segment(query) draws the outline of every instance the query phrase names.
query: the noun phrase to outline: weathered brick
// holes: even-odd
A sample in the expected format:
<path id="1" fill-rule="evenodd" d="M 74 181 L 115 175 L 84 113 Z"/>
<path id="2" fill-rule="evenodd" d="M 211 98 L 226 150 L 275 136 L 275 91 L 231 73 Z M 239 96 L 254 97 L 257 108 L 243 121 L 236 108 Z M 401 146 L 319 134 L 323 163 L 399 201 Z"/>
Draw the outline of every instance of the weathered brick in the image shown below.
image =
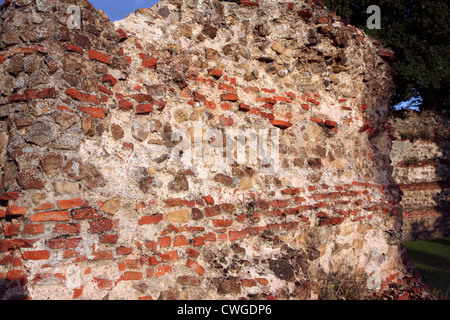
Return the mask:
<path id="1" fill-rule="evenodd" d="M 104 116 L 104 108 L 100 108 L 88 107 L 79 106 L 78 108 L 81 112 L 86 113 L 90 115 L 94 118 L 103 118 Z"/>
<path id="2" fill-rule="evenodd" d="M 36 222 L 57 221 L 66 221 L 70 220 L 69 212 L 66 210 L 62 210 L 60 211 L 52 211 L 40 212 L 35 214 L 30 217 L 30 221 L 32 222 Z"/>
<path id="3" fill-rule="evenodd" d="M 80 198 L 75 198 L 77 199 L 73 199 L 61 200 L 57 201 L 58 208 L 61 209 L 70 209 L 80 207 L 83 205 L 83 200 Z"/>
<path id="4" fill-rule="evenodd" d="M 103 53 L 96 50 L 89 50 L 89 57 L 91 60 L 95 60 L 106 64 L 111 64 L 111 58 L 109 54 Z"/>
<path id="5" fill-rule="evenodd" d="M 70 223 L 71 224 L 57 223 L 56 222 L 55 227 L 53 232 L 60 234 L 79 234 L 81 230 L 81 228 L 80 224 Z"/>
<path id="6" fill-rule="evenodd" d="M 72 212 L 72 218 L 75 219 L 99 219 L 103 217 L 103 216 L 97 209 L 93 208 L 84 208 L 80 209 L 73 209 Z"/>
<path id="7" fill-rule="evenodd" d="M 161 214 L 154 214 L 156 215 L 149 216 L 145 216 L 140 218 L 138 222 L 138 225 L 154 224 L 158 223 L 163 219 L 163 215 Z"/>
<path id="8" fill-rule="evenodd" d="M 50 256 L 50 252 L 46 250 L 39 250 L 37 251 L 24 251 L 22 254 L 23 259 L 26 260 L 48 260 Z"/>
<path id="9" fill-rule="evenodd" d="M 216 69 L 212 68 L 208 69 L 208 75 L 213 77 L 218 80 L 219 79 L 222 77 L 223 73 L 223 71 L 221 70 Z"/>
<path id="10" fill-rule="evenodd" d="M 157 67 L 157 59 L 155 58 L 150 58 L 152 59 L 148 59 L 143 61 L 142 62 L 141 66 L 147 68 L 151 68 L 156 69 Z"/>
<path id="11" fill-rule="evenodd" d="M 171 238 L 170 236 L 166 236 L 164 237 L 160 237 L 158 240 L 158 244 L 160 248 L 162 248 L 169 247 L 171 244 Z"/>
<path id="12" fill-rule="evenodd" d="M 143 278 L 143 274 L 142 272 L 134 271 L 127 271 L 122 275 L 121 279 L 127 281 L 139 280 Z"/>
<path id="13" fill-rule="evenodd" d="M 26 214 L 28 208 L 19 206 L 11 205 L 7 207 L 6 211 L 6 215 L 9 216 L 22 216 Z"/>
<path id="14" fill-rule="evenodd" d="M 45 228 L 43 224 L 26 224 L 24 227 L 23 234 L 38 234 L 43 233 L 45 232 Z"/>
<path id="15" fill-rule="evenodd" d="M 89 221 L 90 228 L 88 230 L 89 233 L 100 233 L 105 231 L 109 231 L 113 229 L 113 220 L 104 218 L 102 219 L 91 221 Z"/>
<path id="16" fill-rule="evenodd" d="M 96 96 L 89 94 L 82 93 L 76 89 L 70 88 L 68 89 L 67 89 L 65 93 L 73 99 L 75 100 L 88 102 L 96 104 L 100 103 L 99 102 L 98 98 Z"/>
<path id="17" fill-rule="evenodd" d="M 205 273 L 205 268 L 203 267 L 195 261 L 191 259 L 188 259 L 187 264 L 188 267 L 194 270 L 197 274 L 202 275 Z"/>
<path id="18" fill-rule="evenodd" d="M 238 95 L 235 93 L 226 93 L 221 95 L 221 99 L 227 101 L 238 101 L 239 99 Z"/>
<path id="19" fill-rule="evenodd" d="M 174 237 L 173 243 L 173 247 L 184 246 L 189 245 L 189 243 L 185 236 L 183 235 L 178 235 Z"/>
<path id="20" fill-rule="evenodd" d="M 287 129 L 292 126 L 292 123 L 286 121 L 278 120 L 271 120 L 272 125 L 279 128 L 283 130 Z"/>
<path id="21" fill-rule="evenodd" d="M 136 106 L 136 114 L 148 114 L 152 112 L 153 110 L 153 104 L 141 104 Z"/>
<path id="22" fill-rule="evenodd" d="M 47 241 L 47 244 L 50 249 L 65 249 L 76 248 L 79 244 L 81 242 L 82 238 L 55 238 Z"/>

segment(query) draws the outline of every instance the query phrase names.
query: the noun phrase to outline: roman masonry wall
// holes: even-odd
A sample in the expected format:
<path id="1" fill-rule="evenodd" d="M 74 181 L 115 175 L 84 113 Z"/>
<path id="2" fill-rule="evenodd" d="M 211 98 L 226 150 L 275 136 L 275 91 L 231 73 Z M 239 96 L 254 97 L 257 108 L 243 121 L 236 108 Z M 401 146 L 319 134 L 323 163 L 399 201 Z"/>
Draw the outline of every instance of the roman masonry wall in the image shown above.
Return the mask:
<path id="1" fill-rule="evenodd" d="M 0 7 L 0 158 L 2 173 L 0 201 L 0 296 L 4 299 L 326 299 L 328 278 L 343 274 L 361 283 L 361 292 L 372 298 L 390 292 L 390 298 L 419 298 L 427 295 L 402 258 L 400 192 L 392 176 L 390 126 L 386 123 L 394 87 L 388 62 L 394 53 L 329 11 L 318 0 L 282 4 L 272 1 L 232 3 L 219 1 L 165 0 L 148 9 L 141 9 L 114 24 L 85 0 L 10 0 Z M 406 283 L 414 285 L 416 289 L 405 293 Z M 403 290 L 391 291 L 401 282 Z M 80 17 L 80 29 L 73 23 Z"/>

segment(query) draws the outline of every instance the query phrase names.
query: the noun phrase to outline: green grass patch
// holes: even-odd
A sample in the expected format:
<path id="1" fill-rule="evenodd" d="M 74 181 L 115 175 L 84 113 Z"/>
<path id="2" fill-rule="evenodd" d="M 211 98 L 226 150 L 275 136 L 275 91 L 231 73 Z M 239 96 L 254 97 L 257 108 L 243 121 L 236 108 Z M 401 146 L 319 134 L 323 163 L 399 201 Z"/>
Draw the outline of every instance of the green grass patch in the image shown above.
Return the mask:
<path id="1" fill-rule="evenodd" d="M 403 244 L 415 266 L 421 274 L 423 274 L 425 282 L 432 288 L 435 295 L 440 299 L 450 299 L 450 238 L 444 239 L 426 240 L 406 242 Z"/>

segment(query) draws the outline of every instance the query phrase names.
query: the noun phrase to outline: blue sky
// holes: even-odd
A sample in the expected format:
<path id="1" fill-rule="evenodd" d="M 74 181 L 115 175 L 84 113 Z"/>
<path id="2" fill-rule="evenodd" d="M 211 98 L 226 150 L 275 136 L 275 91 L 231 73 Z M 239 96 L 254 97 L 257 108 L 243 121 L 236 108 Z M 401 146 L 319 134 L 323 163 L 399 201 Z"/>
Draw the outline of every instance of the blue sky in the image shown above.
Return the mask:
<path id="1" fill-rule="evenodd" d="M 148 8 L 158 2 L 158 0 L 88 0 L 93 4 L 96 9 L 100 9 L 106 13 L 112 22 L 113 21 L 120 20 L 126 17 L 129 13 L 133 12 L 137 9 L 142 8 Z M 0 5 L 4 3 L 4 0 L 0 0 Z"/>
<path id="2" fill-rule="evenodd" d="M 113 21 L 120 20 L 126 17 L 129 13 L 133 12 L 137 9 L 142 8 L 148 8 L 158 2 L 157 0 L 90 0 L 90 1 L 96 9 L 100 9 L 106 13 L 112 22 Z"/>

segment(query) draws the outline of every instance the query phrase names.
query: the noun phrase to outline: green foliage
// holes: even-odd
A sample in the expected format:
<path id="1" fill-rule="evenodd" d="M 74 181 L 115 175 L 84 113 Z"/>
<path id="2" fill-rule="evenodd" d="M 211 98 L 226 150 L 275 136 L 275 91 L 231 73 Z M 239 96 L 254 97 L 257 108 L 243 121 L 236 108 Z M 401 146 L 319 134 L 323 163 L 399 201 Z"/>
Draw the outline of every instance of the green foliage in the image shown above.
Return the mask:
<path id="1" fill-rule="evenodd" d="M 394 79 L 397 89 L 396 102 L 400 102 L 413 97 L 421 96 L 423 100 L 422 109 L 447 109 L 449 104 L 449 95 L 448 90 L 450 82 L 450 34 L 449 21 L 450 7 L 448 1 L 444 0 L 345 0 L 325 0 L 327 7 L 334 11 L 343 18 L 351 19 L 351 24 L 362 29 L 368 34 L 379 40 L 384 46 L 393 50 L 397 59 L 392 65 L 394 70 Z M 370 15 L 365 12 L 370 5 L 378 5 L 381 10 L 381 29 L 369 30 L 365 24 Z"/>

